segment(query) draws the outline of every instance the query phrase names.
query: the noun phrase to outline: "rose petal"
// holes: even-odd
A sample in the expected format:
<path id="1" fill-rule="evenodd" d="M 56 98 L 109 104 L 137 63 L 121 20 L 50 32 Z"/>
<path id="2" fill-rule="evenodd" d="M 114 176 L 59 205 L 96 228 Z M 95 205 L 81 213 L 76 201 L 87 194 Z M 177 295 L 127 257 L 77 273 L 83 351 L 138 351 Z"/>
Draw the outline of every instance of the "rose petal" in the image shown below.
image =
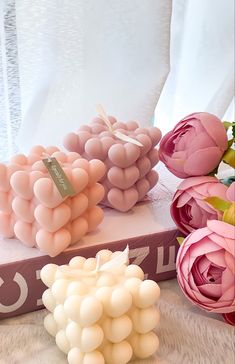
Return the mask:
<path id="1" fill-rule="evenodd" d="M 189 175 L 194 176 L 207 174 L 213 170 L 219 163 L 221 159 L 222 155 L 222 154 L 218 147 L 208 147 L 210 148 L 198 150 L 192 154 L 187 157 L 189 158 L 185 161 L 184 168 L 184 172 Z"/>
<path id="2" fill-rule="evenodd" d="M 233 282 L 233 285 L 226 290 L 217 303 L 217 305 L 213 305 L 213 307 L 217 310 L 213 312 L 217 312 L 222 313 L 231 312 L 235 310 L 235 287 Z"/>
<path id="3" fill-rule="evenodd" d="M 235 182 L 233 182 L 229 187 L 227 190 L 226 195 L 226 196 L 229 201 L 235 202 Z"/>
<path id="4" fill-rule="evenodd" d="M 187 255 L 187 249 L 185 249 L 185 243 L 183 243 L 180 247 L 177 254 L 176 261 L 176 268 L 177 270 L 180 269 L 180 265 L 182 264 L 183 258 L 184 260 L 186 253 Z"/>
<path id="5" fill-rule="evenodd" d="M 188 202 L 191 198 L 191 195 L 186 192 L 185 192 L 180 196 L 179 197 L 177 203 L 177 208 L 181 208 L 183 206 L 188 203 Z"/>
<path id="6" fill-rule="evenodd" d="M 208 195 L 211 196 L 216 196 L 224 200 L 227 200 L 226 191 L 227 193 L 228 187 L 221 183 L 211 184 L 213 183 L 209 184 L 208 185 Z"/>
<path id="7" fill-rule="evenodd" d="M 229 312 L 231 313 L 227 313 L 222 315 L 225 321 L 231 325 L 235 326 L 235 312 Z"/>
<path id="8" fill-rule="evenodd" d="M 198 301 L 197 294 L 195 294 L 195 292 L 192 288 L 191 286 L 185 278 L 183 276 L 183 291 L 184 293 L 188 298 L 190 300 L 195 304 L 195 303 L 199 304 L 200 300 L 199 300 L 199 303 Z M 202 295 L 200 295 L 200 299 L 203 297 L 202 296 Z"/>
<path id="9" fill-rule="evenodd" d="M 186 205 L 179 209 L 177 209 L 179 218 L 179 222 L 183 223 L 187 223 L 186 224 L 190 221 L 191 217 L 191 210 L 192 206 L 191 205 L 191 201 L 188 201 L 190 202 Z"/>
<path id="10" fill-rule="evenodd" d="M 188 120 L 186 126 L 187 124 L 187 127 L 191 126 L 195 129 L 196 133 L 196 135 L 198 135 L 202 133 L 203 131 L 205 134 L 205 129 L 201 123 L 200 119 L 199 119 L 196 117 L 193 119 Z M 191 141 L 192 143 L 192 140 Z"/>
<path id="11" fill-rule="evenodd" d="M 206 211 L 202 210 L 201 225 L 200 227 L 204 227 L 208 225 L 207 224 L 208 219 L 214 219 L 218 216 L 214 215 L 208 214 Z"/>
<path id="12" fill-rule="evenodd" d="M 186 279 L 188 278 L 188 276 L 190 273 L 191 268 L 190 263 L 191 259 L 183 259 L 181 263 L 181 264 L 180 268 L 181 272 Z"/>
<path id="13" fill-rule="evenodd" d="M 207 297 L 211 297 L 209 298 L 215 299 L 220 297 L 222 292 L 220 284 L 216 284 L 212 283 L 210 284 L 205 284 L 201 286 L 198 286 L 198 288 L 202 295 L 206 296 Z"/>
<path id="14" fill-rule="evenodd" d="M 189 249 L 190 249 L 190 259 L 194 259 L 198 256 L 206 255 L 208 252 L 208 251 L 212 252 L 216 252 L 220 250 L 220 246 L 219 246 L 213 242 L 209 239 L 203 239 L 201 242 L 201 244 L 192 244 Z"/>
<path id="15" fill-rule="evenodd" d="M 173 130 L 174 134 L 176 132 L 182 131 L 180 130 L 186 129 L 188 128 L 187 123 L 189 119 L 187 119 L 187 116 L 186 118 L 179 121 L 175 126 Z"/>
<path id="16" fill-rule="evenodd" d="M 234 296 L 235 294 L 235 277 L 234 275 L 228 267 L 224 270 L 222 277 L 222 293 L 226 292 L 230 286 L 233 286 L 234 288 Z M 235 296 L 234 297 L 235 299 Z"/>
<path id="17" fill-rule="evenodd" d="M 187 191 L 195 200 L 200 199 L 200 200 L 204 198 L 199 192 L 197 192 L 196 188 L 189 188 Z"/>
<path id="18" fill-rule="evenodd" d="M 193 263 L 198 256 L 202 256 L 209 252 L 207 251 L 215 252 L 219 250 L 221 248 L 216 244 L 214 243 L 209 240 L 206 241 L 200 244 L 195 244 L 190 246 L 189 251 L 190 249 L 189 255 L 190 253 L 190 257 L 189 270 L 191 270 Z"/>
<path id="19" fill-rule="evenodd" d="M 187 247 L 197 243 L 203 239 L 204 237 L 206 242 L 211 240 L 208 238 L 208 234 L 209 236 L 211 232 L 210 231 L 207 227 L 203 228 L 202 228 L 195 231 L 189 235 L 187 237 L 184 242 L 183 246 L 186 248 L 189 248 Z M 201 243 L 200 245 L 202 245 Z"/>
<path id="20" fill-rule="evenodd" d="M 210 239 L 218 245 L 218 246 L 223 248 L 223 249 L 227 246 L 226 239 L 221 236 L 216 235 L 218 234 L 212 233 L 210 235 Z"/>
<path id="21" fill-rule="evenodd" d="M 180 178 L 185 178 L 189 176 L 184 172 L 184 162 L 186 157 L 182 159 L 175 159 L 167 157 L 165 159 L 165 163 L 168 169 L 175 175 Z"/>
<path id="22" fill-rule="evenodd" d="M 229 270 L 230 268 L 230 270 L 235 277 L 235 260 L 234 256 L 232 256 L 229 252 L 225 251 L 224 256 L 225 261 L 228 268 Z"/>
<path id="23" fill-rule="evenodd" d="M 175 151 L 172 155 L 172 159 L 179 160 L 184 160 L 185 158 L 185 151 L 183 150 L 181 151 Z"/>
<path id="24" fill-rule="evenodd" d="M 196 299 L 197 300 L 199 305 L 203 304 L 205 306 L 212 305 L 214 302 L 214 300 L 203 295 L 198 289 L 197 287 L 197 290 L 193 290 L 193 294 L 195 295 Z"/>
<path id="25" fill-rule="evenodd" d="M 221 268 L 216 266 L 212 263 L 209 268 L 204 274 L 207 282 L 209 281 L 211 283 L 217 284 L 221 284 L 222 280 L 222 274 L 225 269 L 226 268 Z"/>
<path id="26" fill-rule="evenodd" d="M 213 220 L 209 220 L 207 225 L 210 230 L 221 236 L 231 239 L 235 239 L 235 228 L 234 226 L 222 221 Z"/>
<path id="27" fill-rule="evenodd" d="M 180 195 L 181 197 L 182 191 L 178 190 L 177 189 L 174 195 L 172 200 L 173 202 L 177 200 L 179 197 Z"/>
<path id="28" fill-rule="evenodd" d="M 207 225 L 202 226 L 201 221 L 202 223 L 202 212 L 198 205 L 197 206 L 195 202 L 192 206 L 191 213 L 192 217 L 193 217 L 190 222 L 190 226 L 191 225 L 195 227 L 203 227 Z"/>
<path id="29" fill-rule="evenodd" d="M 192 267 L 191 272 L 196 286 L 198 286 L 204 284 L 206 282 L 205 279 L 204 275 L 203 275 L 199 269 L 199 265 L 198 264 L 196 259 Z M 200 256 L 199 259 L 200 261 Z"/>
<path id="30" fill-rule="evenodd" d="M 224 249 L 219 249 L 221 250 L 213 251 L 215 252 L 210 251 L 205 254 L 205 255 L 208 259 L 209 260 L 216 265 L 217 265 L 221 267 L 226 267 L 226 263 L 224 257 Z"/>
<path id="31" fill-rule="evenodd" d="M 211 182 L 201 184 L 195 187 L 198 192 L 203 196 L 204 196 L 204 198 L 207 196 L 211 196 L 211 194 L 209 192 L 209 188 L 211 185 L 216 186 L 220 182 L 217 180 L 218 181 L 214 180 L 216 181 L 209 183 Z"/>
<path id="32" fill-rule="evenodd" d="M 198 113 L 197 116 L 200 120 L 207 133 L 209 134 L 216 144 L 220 146 L 220 147 L 224 152 L 227 148 L 227 134 L 225 129 L 220 119 L 218 118 L 214 115 L 207 113 L 201 112 L 203 113 Z"/>
<path id="33" fill-rule="evenodd" d="M 187 130 L 182 130 L 177 139 L 175 142 L 176 146 L 176 150 L 178 151 L 182 150 L 181 151 L 189 150 L 191 142 L 191 140 L 195 139 L 196 135 L 196 132 L 194 128 L 192 127 L 188 127 Z"/>
<path id="34" fill-rule="evenodd" d="M 197 200 L 198 205 L 204 210 L 208 212 L 208 214 L 213 214 L 218 215 L 218 214 L 215 209 L 206 202 L 202 200 Z"/>
<path id="35" fill-rule="evenodd" d="M 184 234 L 187 235 L 189 230 L 188 229 L 184 227 L 183 221 L 183 217 L 181 217 L 183 211 L 178 209 L 173 205 L 171 205 L 170 210 L 170 211 L 172 218 L 180 231 Z"/>
<path id="36" fill-rule="evenodd" d="M 225 250 L 227 250 L 234 258 L 235 256 L 235 243 L 234 239 L 224 238 L 224 239 L 226 243 L 224 246 Z"/>
<path id="37" fill-rule="evenodd" d="M 189 152 L 192 153 L 199 149 L 204 149 L 210 147 L 214 147 L 215 145 L 214 141 L 213 140 L 203 129 L 200 133 L 197 133 L 197 136 L 193 139 L 189 140 L 190 143 Z M 188 135 L 187 136 L 188 138 Z"/>
<path id="38" fill-rule="evenodd" d="M 205 183 L 211 183 L 209 182 L 215 183 L 213 182 L 217 183 L 218 181 L 219 180 L 214 177 L 210 176 L 197 176 L 193 177 L 190 177 L 182 181 L 178 187 L 179 190 L 186 190 L 194 186 L 198 186 Z"/>
<path id="39" fill-rule="evenodd" d="M 208 271 L 209 265 L 210 267 L 210 262 L 208 260 L 205 256 L 202 256 L 198 263 L 198 268 L 202 275 L 207 269 Z"/>
<path id="40" fill-rule="evenodd" d="M 197 121 L 197 116 L 198 112 L 193 112 L 195 113 L 192 113 L 188 115 L 182 119 L 181 118 L 181 122 L 186 122 L 184 121 L 192 120 L 196 119 Z"/>
<path id="41" fill-rule="evenodd" d="M 191 226 L 185 223 L 182 223 L 181 226 L 182 226 L 182 230 L 181 231 L 185 233 L 187 236 L 188 232 L 189 234 L 195 231 L 195 230 L 196 229 Z"/>

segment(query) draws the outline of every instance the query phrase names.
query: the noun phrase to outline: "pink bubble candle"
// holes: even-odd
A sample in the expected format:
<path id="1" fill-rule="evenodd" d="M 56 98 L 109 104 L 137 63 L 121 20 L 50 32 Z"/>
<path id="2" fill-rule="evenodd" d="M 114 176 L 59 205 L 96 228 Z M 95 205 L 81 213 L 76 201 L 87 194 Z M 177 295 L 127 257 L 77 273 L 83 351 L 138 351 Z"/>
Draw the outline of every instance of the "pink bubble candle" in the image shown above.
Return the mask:
<path id="1" fill-rule="evenodd" d="M 94 230 L 103 219 L 103 210 L 97 206 L 104 196 L 104 188 L 98 182 L 105 173 L 105 165 L 99 160 L 85 160 L 77 153 L 64 153 L 55 147 L 44 148 L 36 145 L 27 156 L 23 155 L 17 155 L 13 157 L 8 165 L 0 164 L 0 234 L 7 238 L 15 237 L 29 247 L 37 247 L 45 253 L 51 256 L 55 256 L 79 240 L 88 232 Z M 75 190 L 75 194 L 70 197 L 62 197 L 44 164 L 42 160 L 46 155 L 56 158 Z"/>
<path id="2" fill-rule="evenodd" d="M 70 151 L 77 152 L 89 160 L 95 158 L 104 162 L 106 166 L 106 173 L 101 181 L 105 189 L 105 196 L 102 202 L 103 204 L 124 212 L 130 210 L 137 202 L 142 200 L 149 190 L 153 188 L 158 179 L 158 175 L 156 171 L 152 169 L 159 161 L 157 149 L 155 147 L 161 139 L 161 132 L 157 127 L 140 128 L 137 122 L 133 121 L 128 121 L 127 123 L 119 122 L 113 117 L 107 117 L 101 108 L 101 116 L 93 119 L 90 125 L 82 125 L 76 133 L 71 133 L 66 136 L 64 140 L 64 146 Z M 127 139 L 131 137 L 132 143 Z M 137 142 L 133 144 L 133 140 Z"/>
<path id="3" fill-rule="evenodd" d="M 58 266 L 54 264 L 48 264 L 41 271 L 41 278 L 48 288 L 43 294 L 42 301 L 50 313 L 45 317 L 44 324 L 45 328 L 49 334 L 55 337 L 56 343 L 60 350 L 67 354 L 69 364 L 125 364 L 134 359 L 144 359 L 150 356 L 158 349 L 159 343 L 158 337 L 153 331 L 158 323 L 160 315 L 156 303 L 161 292 L 156 282 L 150 280 L 144 280 L 144 273 L 138 265 L 128 265 L 126 258 L 127 249 L 123 252 L 112 252 L 108 250 L 102 250 L 93 258 L 86 259 L 80 256 L 72 258 L 68 265 Z"/>

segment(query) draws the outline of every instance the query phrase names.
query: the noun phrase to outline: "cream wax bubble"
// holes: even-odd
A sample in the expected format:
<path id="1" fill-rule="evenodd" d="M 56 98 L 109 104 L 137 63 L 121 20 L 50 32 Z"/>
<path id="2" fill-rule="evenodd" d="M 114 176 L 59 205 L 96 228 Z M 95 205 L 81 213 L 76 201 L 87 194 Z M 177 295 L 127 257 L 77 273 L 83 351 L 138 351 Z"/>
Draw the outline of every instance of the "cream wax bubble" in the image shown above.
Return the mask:
<path id="1" fill-rule="evenodd" d="M 138 265 L 128 265 L 128 246 L 124 252 L 112 252 L 108 250 L 102 250 L 93 258 L 86 259 L 80 256 L 72 258 L 68 265 L 58 266 L 54 264 L 47 264 L 41 271 L 41 279 L 48 288 L 44 291 L 42 299 L 45 306 L 49 312 L 44 321 L 45 328 L 50 335 L 54 336 L 57 345 L 67 356 L 69 364 L 125 364 L 134 359 L 144 359 L 152 355 L 158 349 L 159 341 L 154 331 L 159 321 L 160 314 L 156 304 L 159 298 L 160 290 L 156 282 L 149 280 L 144 280 L 144 273 Z"/>
<path id="2" fill-rule="evenodd" d="M 84 160 L 77 152 L 64 153 L 55 147 L 44 148 L 40 146 L 35 146 L 28 155 L 17 155 L 13 157 L 8 165 L 0 164 L 0 234 L 8 238 L 17 237 L 21 242 L 30 247 L 37 247 L 43 252 L 53 257 L 59 254 L 69 246 L 80 240 L 86 233 L 95 229 L 103 219 L 103 210 L 97 206 L 104 196 L 104 187 L 98 183 L 105 173 L 105 164 L 99 160 Z M 51 177 L 43 161 L 47 160 L 49 164 L 54 159 L 58 162 L 61 171 L 53 164 L 52 168 L 57 175 L 63 189 L 67 188 L 60 174 L 64 173 L 73 190 L 71 195 L 62 197 L 61 193 Z"/>
<path id="3" fill-rule="evenodd" d="M 159 129 L 155 127 L 143 128 L 139 127 L 138 123 L 134 121 L 129 121 L 125 123 L 117 121 L 114 117 L 107 116 L 100 105 L 97 110 L 100 115 L 93 119 L 90 124 L 81 126 L 76 133 L 71 133 L 66 136 L 64 140 L 64 145 L 68 151 L 77 152 L 89 160 L 95 158 L 104 162 L 106 166 L 106 172 L 101 181 L 105 189 L 105 195 L 102 203 L 123 212 L 131 209 L 137 202 L 142 200 L 150 189 L 154 187 L 158 180 L 158 173 L 152 168 L 159 162 L 158 153 L 156 146 L 161 138 L 161 133 Z"/>

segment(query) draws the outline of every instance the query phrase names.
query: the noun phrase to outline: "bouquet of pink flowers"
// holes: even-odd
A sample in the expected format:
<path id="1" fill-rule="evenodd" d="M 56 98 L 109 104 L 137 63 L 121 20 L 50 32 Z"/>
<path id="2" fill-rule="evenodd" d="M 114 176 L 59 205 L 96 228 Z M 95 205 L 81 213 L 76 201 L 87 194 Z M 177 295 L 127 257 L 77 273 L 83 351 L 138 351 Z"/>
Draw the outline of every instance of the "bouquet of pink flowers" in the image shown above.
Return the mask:
<path id="1" fill-rule="evenodd" d="M 235 152 L 234 148 L 235 134 L 235 123 L 222 122 L 216 116 L 206 113 L 194 113 L 183 119 L 168 133 L 163 138 L 160 145 L 160 159 L 172 173 L 181 178 L 186 178 L 178 187 L 171 205 L 171 214 L 173 219 L 181 232 L 188 236 L 179 240 L 181 244 L 176 261 L 178 282 L 186 297 L 195 304 L 208 311 L 221 313 L 229 324 L 235 325 L 235 181 L 229 187 L 215 177 L 221 160 L 235 169 Z M 227 130 L 232 127 L 232 138 L 228 141 Z M 231 183 L 235 176 L 230 179 Z"/>

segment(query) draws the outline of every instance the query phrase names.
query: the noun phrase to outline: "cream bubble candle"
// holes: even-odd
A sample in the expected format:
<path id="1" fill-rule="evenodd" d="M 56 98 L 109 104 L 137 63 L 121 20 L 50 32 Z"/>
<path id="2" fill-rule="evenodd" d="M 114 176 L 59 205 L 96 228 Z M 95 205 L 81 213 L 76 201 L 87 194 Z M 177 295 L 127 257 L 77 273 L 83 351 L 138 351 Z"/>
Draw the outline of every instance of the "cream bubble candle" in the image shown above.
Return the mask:
<path id="1" fill-rule="evenodd" d="M 102 203 L 121 211 L 127 211 L 133 207 L 137 202 L 142 200 L 148 191 L 157 183 L 158 177 L 157 173 L 153 168 L 158 162 L 158 152 L 156 146 L 161 138 L 161 133 L 159 129 L 155 127 L 145 128 L 140 128 L 137 122 L 131 121 L 125 123 L 119 122 L 113 117 L 106 115 L 101 106 L 98 109 L 100 116 L 93 119 L 90 125 L 82 125 L 76 133 L 71 133 L 66 136 L 64 140 L 64 145 L 67 150 L 80 153 L 84 158 L 91 159 L 96 158 L 104 162 L 106 166 L 106 173 L 101 181 L 105 189 L 105 196 Z"/>
<path id="2" fill-rule="evenodd" d="M 80 256 L 72 258 L 68 265 L 58 266 L 54 264 L 48 264 L 41 271 L 41 279 L 48 288 L 43 294 L 42 300 L 49 313 L 45 318 L 44 325 L 48 333 L 55 337 L 56 345 L 67 355 L 69 364 L 126 364 L 131 360 L 139 358 L 143 359 L 149 357 L 158 349 L 159 341 L 154 331 L 159 320 L 159 311 L 155 304 L 159 298 L 160 290 L 157 284 L 151 280 L 144 280 L 144 274 L 141 268 L 136 265 L 128 265 L 128 248 L 123 252 L 112 252 L 108 250 L 103 250 L 97 253 L 96 257 L 86 259 Z"/>
<path id="3" fill-rule="evenodd" d="M 51 256 L 56 256 L 70 245 L 76 243 L 88 232 L 94 230 L 103 219 L 103 210 L 97 206 L 104 196 L 104 188 L 98 182 L 105 173 L 105 165 L 99 160 L 85 160 L 77 153 L 64 153 L 55 147 L 44 148 L 36 145 L 27 156 L 19 155 L 14 156 L 8 165 L 0 164 L 0 234 L 7 238 L 16 237 L 26 245 L 30 247 L 37 247 L 45 253 Z M 73 188 L 73 195 L 63 197 L 49 174 L 47 169 L 42 160 L 46 157 L 49 161 L 55 158 Z M 57 175 L 61 180 L 60 171 L 56 170 Z"/>

